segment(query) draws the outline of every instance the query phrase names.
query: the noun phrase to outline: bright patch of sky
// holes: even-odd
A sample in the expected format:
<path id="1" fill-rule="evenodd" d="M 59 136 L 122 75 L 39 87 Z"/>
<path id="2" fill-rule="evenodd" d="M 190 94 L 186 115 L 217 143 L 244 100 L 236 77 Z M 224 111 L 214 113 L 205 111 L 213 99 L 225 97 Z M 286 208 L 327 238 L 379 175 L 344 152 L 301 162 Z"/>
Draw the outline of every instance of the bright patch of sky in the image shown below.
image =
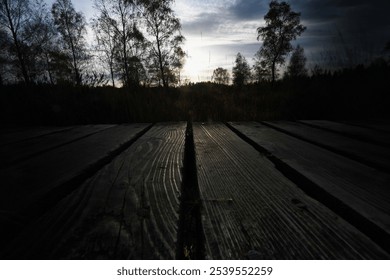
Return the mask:
<path id="1" fill-rule="evenodd" d="M 185 1 L 176 1 L 174 8 L 182 24 L 182 32 L 186 39 L 186 44 L 184 48 L 188 55 L 183 74 L 189 79 L 195 82 L 211 80 L 214 68 L 221 67 L 231 70 L 233 66 L 237 53 L 240 52 L 250 61 L 254 54 L 259 49 L 260 44 L 256 39 L 256 29 L 262 22 L 262 18 L 252 19 L 239 19 L 234 13 L 233 7 L 241 1 L 233 0 L 226 1 L 220 0 L 205 0 L 199 1 L 187 0 Z"/>

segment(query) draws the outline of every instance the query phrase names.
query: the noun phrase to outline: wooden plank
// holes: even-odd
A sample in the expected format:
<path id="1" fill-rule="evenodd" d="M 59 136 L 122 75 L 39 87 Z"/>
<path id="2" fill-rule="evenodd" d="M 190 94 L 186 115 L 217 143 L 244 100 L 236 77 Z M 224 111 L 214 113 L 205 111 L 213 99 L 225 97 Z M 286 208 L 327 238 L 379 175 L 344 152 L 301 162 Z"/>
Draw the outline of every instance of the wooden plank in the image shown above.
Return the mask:
<path id="1" fill-rule="evenodd" d="M 43 136 L 65 131 L 72 129 L 72 127 L 26 127 L 22 128 L 0 129 L 0 146 L 9 144 L 16 143 L 30 139 Z"/>
<path id="2" fill-rule="evenodd" d="M 312 144 L 303 141 L 290 136 L 266 126 L 256 123 L 230 123 L 230 125 L 272 155 L 277 158 L 290 167 L 307 178 L 319 188 L 334 197 L 344 205 L 351 209 L 361 217 L 355 221 L 365 227 L 367 226 L 361 221 L 366 219 L 384 232 L 384 237 L 379 237 L 385 242 L 390 239 L 390 193 L 389 188 L 390 182 L 390 178 L 389 174 L 381 172 Z M 319 199 L 326 199 L 320 195 Z M 362 230 L 370 230 L 365 228 Z"/>
<path id="3" fill-rule="evenodd" d="M 181 188 L 185 131 L 186 123 L 158 124 L 153 127 L 110 163 L 103 168 L 71 194 L 62 200 L 48 213 L 36 221 L 21 234 L 9 247 L 10 258 L 71 259 L 174 259 L 176 251 L 179 200 Z"/>
<path id="4" fill-rule="evenodd" d="M 93 172 L 97 170 L 115 155 L 123 147 L 129 143 L 148 128 L 148 124 L 133 124 L 129 125 L 121 125 L 64 146 L 4 169 L 0 169 L 0 179 L 2 183 L 2 187 L 0 190 L 0 219 L 4 224 L 9 225 L 10 229 L 8 233 L 14 231 L 28 223 L 30 219 L 70 191 L 75 188 Z M 8 234 L 4 230 L 1 234 Z"/>
<path id="5" fill-rule="evenodd" d="M 387 121 L 378 122 L 370 121 L 366 121 L 360 120 L 362 121 L 345 121 L 345 123 L 361 127 L 370 128 L 368 129 L 376 130 L 388 133 L 390 132 L 390 123 Z"/>
<path id="6" fill-rule="evenodd" d="M 275 121 L 271 122 L 262 122 L 265 124 L 293 136 L 325 148 L 358 161 L 383 171 L 390 171 L 390 149 L 385 147 L 378 146 L 373 144 L 367 143 L 330 132 L 315 128 L 306 126 L 295 122 L 281 121 Z"/>
<path id="7" fill-rule="evenodd" d="M 303 120 L 299 122 L 307 125 L 337 133 L 360 140 L 364 141 L 383 146 L 390 146 L 390 134 L 379 131 L 377 131 L 367 128 L 350 125 L 331 121 L 319 120 Z"/>
<path id="8" fill-rule="evenodd" d="M 54 133 L 47 134 L 40 137 L 35 137 L 6 145 L 0 146 L 0 156 L 1 160 L 0 164 L 0 168 L 3 168 L 29 158 L 62 146 L 84 138 L 113 127 L 116 125 L 87 125 L 85 126 L 79 126 L 63 131 L 57 131 Z"/>
<path id="9" fill-rule="evenodd" d="M 295 185 L 280 173 L 269 160 L 240 138 L 225 126 L 221 124 L 209 124 L 205 125 L 195 124 L 194 129 L 194 137 L 198 170 L 198 181 L 203 207 L 202 219 L 205 235 L 207 258 L 216 259 L 238 259 L 247 258 L 276 259 L 349 259 L 372 258 L 388 258 L 387 254 L 363 234 L 321 204 L 307 196 Z"/>

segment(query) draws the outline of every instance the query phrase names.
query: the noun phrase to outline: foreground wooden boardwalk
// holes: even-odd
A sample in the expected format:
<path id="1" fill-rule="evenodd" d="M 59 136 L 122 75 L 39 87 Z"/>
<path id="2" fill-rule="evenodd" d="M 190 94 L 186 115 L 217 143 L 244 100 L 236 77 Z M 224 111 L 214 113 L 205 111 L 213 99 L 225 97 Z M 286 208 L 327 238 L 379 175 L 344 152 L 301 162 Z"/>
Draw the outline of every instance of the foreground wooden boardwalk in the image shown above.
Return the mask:
<path id="1" fill-rule="evenodd" d="M 188 124 L 184 122 L 174 123 L 48 127 L 0 129 L 0 225 L 0 258 L 5 259 L 287 259 L 390 259 L 390 133 L 387 125 L 367 122 L 342 123 L 326 121 L 301 121 L 297 122 L 198 123 Z"/>

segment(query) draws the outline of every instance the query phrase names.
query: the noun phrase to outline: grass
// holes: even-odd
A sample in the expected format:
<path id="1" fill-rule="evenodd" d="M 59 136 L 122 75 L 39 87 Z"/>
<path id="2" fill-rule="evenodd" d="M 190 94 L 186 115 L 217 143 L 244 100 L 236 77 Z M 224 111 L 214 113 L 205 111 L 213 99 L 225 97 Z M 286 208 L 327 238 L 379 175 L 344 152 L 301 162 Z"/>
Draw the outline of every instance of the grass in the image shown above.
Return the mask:
<path id="1" fill-rule="evenodd" d="M 25 125 L 63 125 L 109 123 L 146 122 L 183 121 L 191 119 L 195 121 L 236 121 L 293 119 L 370 119 L 374 118 L 389 119 L 390 95 L 388 88 L 390 77 L 390 61 L 379 60 L 366 67 L 362 66 L 295 80 L 278 81 L 274 86 L 269 83 L 251 84 L 239 89 L 233 86 L 219 85 L 211 83 L 200 83 L 171 89 L 168 93 L 159 88 L 140 88 L 134 91 L 109 87 L 82 87 L 38 85 L 31 87 L 20 85 L 9 85 L 0 87 L 0 114 L 2 126 Z"/>

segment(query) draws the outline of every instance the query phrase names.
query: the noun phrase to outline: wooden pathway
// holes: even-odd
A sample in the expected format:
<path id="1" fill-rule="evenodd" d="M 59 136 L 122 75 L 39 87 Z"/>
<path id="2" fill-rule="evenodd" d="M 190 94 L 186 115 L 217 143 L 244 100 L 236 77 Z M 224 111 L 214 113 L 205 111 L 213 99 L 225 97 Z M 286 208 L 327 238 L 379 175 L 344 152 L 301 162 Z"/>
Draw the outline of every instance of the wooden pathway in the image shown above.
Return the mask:
<path id="1" fill-rule="evenodd" d="M 346 123 L 322 121 L 243 123 L 172 123 L 51 127 L 0 129 L 0 258 L 5 259 L 390 259 L 390 126 L 385 123 L 355 122 Z"/>

